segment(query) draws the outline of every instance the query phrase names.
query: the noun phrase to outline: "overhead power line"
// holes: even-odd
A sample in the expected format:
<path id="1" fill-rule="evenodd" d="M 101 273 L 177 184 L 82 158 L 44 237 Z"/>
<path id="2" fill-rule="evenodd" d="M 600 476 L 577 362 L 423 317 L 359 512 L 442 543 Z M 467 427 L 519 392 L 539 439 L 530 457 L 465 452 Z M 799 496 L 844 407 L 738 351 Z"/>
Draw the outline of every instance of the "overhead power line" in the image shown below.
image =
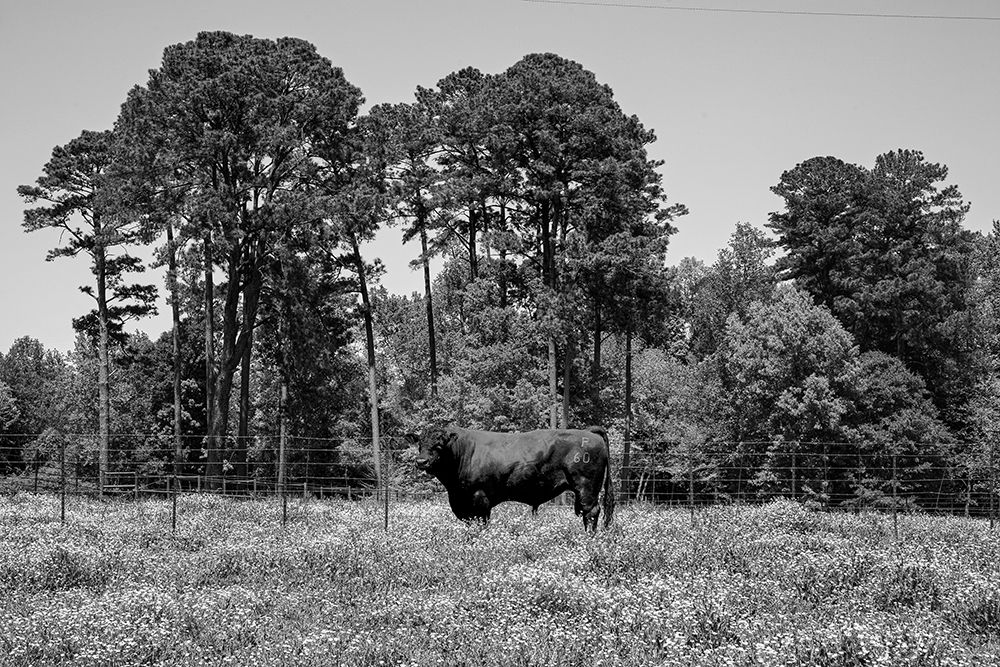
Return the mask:
<path id="1" fill-rule="evenodd" d="M 777 15 L 868 18 L 928 20 L 979 21 L 1000 21 L 1000 16 L 921 14 L 853 12 L 793 10 L 709 7 L 647 4 L 598 0 L 593 1 L 583 0 L 520 0 L 528 3 L 604 7 L 710 13 Z"/>

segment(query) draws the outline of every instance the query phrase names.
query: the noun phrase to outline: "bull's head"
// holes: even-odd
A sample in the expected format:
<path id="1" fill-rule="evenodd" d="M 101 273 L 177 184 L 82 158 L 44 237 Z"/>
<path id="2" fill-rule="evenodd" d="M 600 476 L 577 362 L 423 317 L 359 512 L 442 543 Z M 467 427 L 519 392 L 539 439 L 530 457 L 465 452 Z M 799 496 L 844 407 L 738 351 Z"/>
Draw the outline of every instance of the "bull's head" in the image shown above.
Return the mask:
<path id="1" fill-rule="evenodd" d="M 456 434 L 439 427 L 433 427 L 424 432 L 422 436 L 408 436 L 408 440 L 418 445 L 419 449 L 415 463 L 419 469 L 432 475 L 438 473 L 451 457 L 451 443 L 457 438 Z"/>

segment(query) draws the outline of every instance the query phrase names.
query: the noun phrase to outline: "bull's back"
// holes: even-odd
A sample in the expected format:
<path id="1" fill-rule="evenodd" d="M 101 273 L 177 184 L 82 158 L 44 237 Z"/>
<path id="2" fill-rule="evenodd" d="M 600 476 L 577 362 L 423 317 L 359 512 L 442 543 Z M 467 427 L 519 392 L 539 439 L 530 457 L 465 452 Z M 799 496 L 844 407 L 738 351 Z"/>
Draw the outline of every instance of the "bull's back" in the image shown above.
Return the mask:
<path id="1" fill-rule="evenodd" d="M 481 488 L 496 502 L 514 500 L 536 505 L 547 501 L 564 491 L 572 489 L 579 478 L 603 475 L 608 456 L 607 443 L 600 435 L 590 431 L 571 429 L 559 430 L 546 429 L 520 433 L 498 433 L 483 431 L 465 431 L 467 452 L 463 462 L 462 476 L 467 486 Z"/>
<path id="2" fill-rule="evenodd" d="M 557 461 L 567 458 L 572 459 L 576 453 L 584 454 L 606 460 L 607 456 L 607 444 L 600 434 L 590 431 L 575 429 L 542 429 L 520 433 L 500 433 L 484 431 L 467 431 L 467 441 L 472 453 L 466 459 L 474 466 L 504 467 L 526 462 Z"/>

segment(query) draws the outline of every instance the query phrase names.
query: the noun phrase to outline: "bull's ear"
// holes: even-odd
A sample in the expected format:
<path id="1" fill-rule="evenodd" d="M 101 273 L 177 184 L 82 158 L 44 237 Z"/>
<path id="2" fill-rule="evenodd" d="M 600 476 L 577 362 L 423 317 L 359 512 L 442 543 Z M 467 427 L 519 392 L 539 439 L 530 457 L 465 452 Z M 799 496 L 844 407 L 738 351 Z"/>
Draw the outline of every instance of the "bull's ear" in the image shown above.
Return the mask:
<path id="1" fill-rule="evenodd" d="M 410 445 L 415 445 L 419 444 L 420 436 L 416 434 L 412 433 L 408 433 L 403 436 L 406 443 Z"/>

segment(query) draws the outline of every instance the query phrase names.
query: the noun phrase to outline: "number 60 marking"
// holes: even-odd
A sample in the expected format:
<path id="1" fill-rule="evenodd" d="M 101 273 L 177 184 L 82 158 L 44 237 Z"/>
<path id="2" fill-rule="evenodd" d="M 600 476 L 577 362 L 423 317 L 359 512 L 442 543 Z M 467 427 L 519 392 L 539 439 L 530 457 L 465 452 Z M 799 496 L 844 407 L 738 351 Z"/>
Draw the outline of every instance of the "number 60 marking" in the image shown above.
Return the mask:
<path id="1" fill-rule="evenodd" d="M 581 452 L 577 451 L 575 454 L 573 460 L 574 463 L 578 463 L 582 461 L 587 464 L 590 460 L 590 453 L 584 451 L 581 458 Z"/>

